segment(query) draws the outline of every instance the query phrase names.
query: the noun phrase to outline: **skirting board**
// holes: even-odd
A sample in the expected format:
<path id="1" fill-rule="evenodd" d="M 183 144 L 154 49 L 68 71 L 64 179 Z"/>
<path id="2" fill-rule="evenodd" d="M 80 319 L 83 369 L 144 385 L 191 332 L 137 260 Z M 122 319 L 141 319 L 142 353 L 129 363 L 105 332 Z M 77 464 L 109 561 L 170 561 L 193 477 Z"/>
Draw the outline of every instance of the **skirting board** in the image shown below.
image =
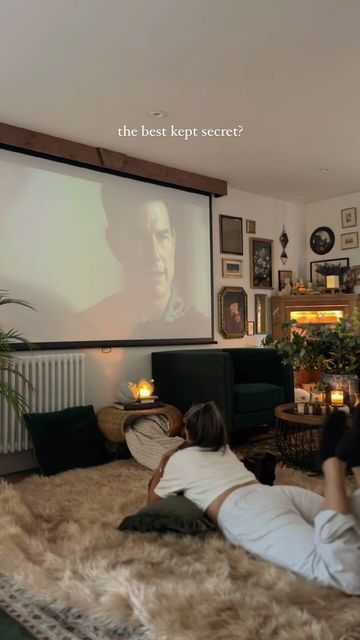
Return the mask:
<path id="1" fill-rule="evenodd" d="M 11 453 L 0 455 L 0 475 L 4 475 L 37 467 L 38 466 L 32 451 L 30 450 L 15 453 Z"/>

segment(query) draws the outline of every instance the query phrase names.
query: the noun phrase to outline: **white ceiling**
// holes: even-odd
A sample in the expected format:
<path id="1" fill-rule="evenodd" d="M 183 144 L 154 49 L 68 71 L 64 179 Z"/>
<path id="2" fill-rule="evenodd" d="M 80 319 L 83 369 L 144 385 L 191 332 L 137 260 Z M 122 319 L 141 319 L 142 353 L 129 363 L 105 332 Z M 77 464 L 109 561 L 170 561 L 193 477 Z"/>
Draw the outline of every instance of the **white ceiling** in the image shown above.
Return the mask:
<path id="1" fill-rule="evenodd" d="M 292 201 L 309 202 L 360 190 L 360 0 L 0 0 L 0 121 L 32 129 L 227 180 L 230 187 Z M 231 128 L 241 125 L 245 128 L 241 137 L 227 138 L 198 137 L 188 141 L 167 136 L 156 138 L 119 138 L 116 130 L 124 124 L 138 129 L 142 122 L 146 127 Z M 168 118 L 156 121 L 146 113 L 153 108 L 168 111 Z M 332 171 L 321 173 L 319 167 L 330 167 Z"/>

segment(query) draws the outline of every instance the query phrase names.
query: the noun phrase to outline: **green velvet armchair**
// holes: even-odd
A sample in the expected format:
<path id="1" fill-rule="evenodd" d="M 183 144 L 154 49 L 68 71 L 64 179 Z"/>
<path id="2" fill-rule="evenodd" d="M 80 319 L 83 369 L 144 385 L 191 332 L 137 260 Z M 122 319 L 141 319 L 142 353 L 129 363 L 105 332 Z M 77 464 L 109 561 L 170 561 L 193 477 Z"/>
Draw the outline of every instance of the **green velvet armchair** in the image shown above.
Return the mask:
<path id="1" fill-rule="evenodd" d="M 152 373 L 155 383 L 155 389 L 161 400 L 175 406 L 183 413 L 194 403 L 214 400 L 221 411 L 230 432 L 259 425 L 274 423 L 274 408 L 281 403 L 294 402 L 294 392 L 293 371 L 289 365 L 283 365 L 279 356 L 274 350 L 265 348 L 206 349 L 166 351 L 152 353 Z"/>

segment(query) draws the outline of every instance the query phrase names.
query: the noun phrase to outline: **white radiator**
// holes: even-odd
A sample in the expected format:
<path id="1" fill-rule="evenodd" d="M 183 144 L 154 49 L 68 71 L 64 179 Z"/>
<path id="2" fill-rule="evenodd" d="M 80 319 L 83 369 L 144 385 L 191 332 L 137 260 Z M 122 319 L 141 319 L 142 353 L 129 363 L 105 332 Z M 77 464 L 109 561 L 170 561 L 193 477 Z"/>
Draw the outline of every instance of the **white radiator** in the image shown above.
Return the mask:
<path id="1" fill-rule="evenodd" d="M 15 355 L 12 367 L 31 383 L 31 388 L 20 375 L 3 373 L 4 380 L 8 380 L 12 388 L 20 392 L 29 403 L 29 412 L 44 412 L 60 410 L 70 406 L 80 405 L 84 404 L 85 390 L 84 368 L 85 360 L 85 354 L 80 353 L 60 354 L 50 355 Z M 0 398 L 0 454 L 12 453 L 29 449 L 31 445 L 27 431 L 21 420 L 20 421 L 1 395 Z"/>

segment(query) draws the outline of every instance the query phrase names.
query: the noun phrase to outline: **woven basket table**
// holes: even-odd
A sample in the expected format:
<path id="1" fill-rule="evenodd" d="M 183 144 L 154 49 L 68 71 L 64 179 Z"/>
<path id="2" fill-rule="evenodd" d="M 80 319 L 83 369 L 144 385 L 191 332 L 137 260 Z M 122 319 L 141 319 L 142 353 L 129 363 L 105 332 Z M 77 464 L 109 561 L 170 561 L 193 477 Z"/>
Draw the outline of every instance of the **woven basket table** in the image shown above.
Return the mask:
<path id="1" fill-rule="evenodd" d="M 164 406 L 151 409 L 143 409 L 121 410 L 111 406 L 104 407 L 97 412 L 97 420 L 99 428 L 107 440 L 113 443 L 120 443 L 125 442 L 125 426 L 136 417 L 152 415 L 164 415 L 169 419 L 170 427 L 167 435 L 170 437 L 177 435 L 183 426 L 182 414 L 177 408 L 166 403 Z"/>

